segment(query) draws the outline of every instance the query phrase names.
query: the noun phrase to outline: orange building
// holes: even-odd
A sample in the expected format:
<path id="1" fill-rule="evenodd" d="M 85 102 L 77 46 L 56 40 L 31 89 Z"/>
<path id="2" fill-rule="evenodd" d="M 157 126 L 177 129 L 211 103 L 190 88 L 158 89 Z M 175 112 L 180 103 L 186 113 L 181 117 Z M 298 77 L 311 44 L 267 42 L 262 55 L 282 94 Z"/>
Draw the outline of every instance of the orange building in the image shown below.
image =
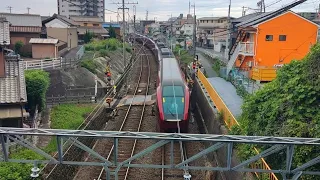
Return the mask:
<path id="1" fill-rule="evenodd" d="M 264 81 L 270 81 L 276 77 L 276 70 L 284 64 L 290 63 L 293 60 L 300 60 L 308 53 L 310 49 L 317 41 L 318 29 L 318 25 L 306 19 L 291 11 L 287 11 L 276 14 L 273 12 L 262 14 L 236 25 L 238 28 L 238 36 L 235 44 L 230 49 L 231 58 L 228 64 L 228 74 L 233 66 L 235 66 L 241 70 L 248 72 L 248 76 L 255 80 Z"/>

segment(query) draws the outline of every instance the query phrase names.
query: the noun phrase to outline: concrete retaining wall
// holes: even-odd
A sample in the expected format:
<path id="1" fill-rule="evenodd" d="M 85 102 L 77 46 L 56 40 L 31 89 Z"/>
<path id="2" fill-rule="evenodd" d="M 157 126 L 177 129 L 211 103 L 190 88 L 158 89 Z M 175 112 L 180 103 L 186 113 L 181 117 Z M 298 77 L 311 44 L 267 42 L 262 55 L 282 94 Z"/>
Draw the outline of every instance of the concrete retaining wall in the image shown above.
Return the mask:
<path id="1" fill-rule="evenodd" d="M 196 80 L 195 82 L 191 98 L 192 104 L 192 109 L 194 110 L 196 118 L 200 128 L 202 129 L 202 133 L 215 134 L 226 134 L 228 133 L 223 123 L 218 120 L 217 117 L 218 115 L 213 103 L 209 101 L 209 97 L 205 94 L 200 85 Z M 216 166 L 223 167 L 227 167 L 227 146 L 225 146 L 220 149 L 215 152 L 217 153 L 209 154 L 208 157 Z M 237 172 L 228 172 L 224 173 L 220 172 L 220 176 L 216 179 L 233 180 L 240 180 L 244 179 L 244 174 Z M 237 160 L 234 156 L 232 160 L 232 165 L 237 164 Z M 206 144 L 207 147 L 212 144 Z M 232 153 L 235 154 L 235 152 Z"/>

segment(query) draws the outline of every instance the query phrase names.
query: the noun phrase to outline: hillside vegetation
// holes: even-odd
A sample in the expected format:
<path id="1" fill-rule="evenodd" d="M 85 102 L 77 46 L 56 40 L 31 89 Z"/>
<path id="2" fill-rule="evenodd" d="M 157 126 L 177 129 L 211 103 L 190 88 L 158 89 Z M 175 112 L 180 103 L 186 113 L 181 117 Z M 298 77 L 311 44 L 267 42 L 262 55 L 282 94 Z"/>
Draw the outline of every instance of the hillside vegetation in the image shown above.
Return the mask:
<path id="1" fill-rule="evenodd" d="M 257 92 L 253 95 L 246 98 L 242 108 L 243 113 L 239 121 L 241 127 L 234 127 L 232 134 L 241 134 L 251 136 L 269 136 L 319 138 L 320 136 L 320 44 L 316 44 L 312 49 L 310 53 L 301 61 L 293 61 L 279 70 L 277 74 L 277 78 L 273 81 L 269 83 L 262 89 Z M 320 149 L 312 146 L 296 146 L 294 151 L 295 155 L 293 161 L 293 168 L 303 164 L 320 154 Z M 285 167 L 286 158 L 285 154 L 278 153 L 270 158 L 267 158 L 267 162 L 275 169 Z M 248 146 L 239 146 L 239 156 L 246 159 L 252 152 Z M 320 176 L 303 176 L 303 179 L 320 179 Z M 320 169 L 320 163 L 307 170 Z M 269 147 L 258 147 L 262 150 Z"/>

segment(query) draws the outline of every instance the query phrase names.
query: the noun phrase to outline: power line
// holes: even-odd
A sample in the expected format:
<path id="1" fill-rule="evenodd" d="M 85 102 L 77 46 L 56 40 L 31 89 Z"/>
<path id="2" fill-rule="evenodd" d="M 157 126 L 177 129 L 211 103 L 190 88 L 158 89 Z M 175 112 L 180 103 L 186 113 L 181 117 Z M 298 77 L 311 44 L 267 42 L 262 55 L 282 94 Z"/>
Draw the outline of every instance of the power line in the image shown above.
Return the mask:
<path id="1" fill-rule="evenodd" d="M 124 29 L 126 29 L 125 22 L 125 9 L 127 9 L 129 10 L 129 8 L 126 8 L 125 5 L 126 4 L 138 4 L 138 2 L 136 3 L 132 3 L 128 2 L 126 3 L 124 2 L 126 1 L 122 0 L 122 6 L 121 8 L 119 7 L 118 9 L 122 9 L 123 16 L 122 21 L 123 19 L 122 23 L 123 21 L 123 35 L 122 33 L 123 39 L 123 55 L 124 69 L 123 69 L 125 72 L 126 64 L 125 49 L 125 34 L 126 30 Z M 127 87 L 127 79 L 125 76 L 124 81 L 125 87 Z M 119 3 L 111 3 L 114 4 L 121 4 Z"/>

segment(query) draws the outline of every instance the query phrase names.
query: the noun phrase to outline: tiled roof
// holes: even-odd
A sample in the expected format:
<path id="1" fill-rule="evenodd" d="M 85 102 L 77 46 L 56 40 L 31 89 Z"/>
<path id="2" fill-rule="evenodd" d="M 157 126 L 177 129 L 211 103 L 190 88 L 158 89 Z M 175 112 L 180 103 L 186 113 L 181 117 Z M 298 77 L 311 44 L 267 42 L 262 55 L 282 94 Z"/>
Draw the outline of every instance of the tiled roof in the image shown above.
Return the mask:
<path id="1" fill-rule="evenodd" d="M 256 12 L 256 13 L 249 14 L 238 18 L 233 19 L 232 22 L 234 22 L 239 23 L 250 19 L 261 14 L 264 14 L 260 12 Z"/>
<path id="2" fill-rule="evenodd" d="M 28 14 L 20 14 L 4 13 L 0 13 L 0 17 L 4 17 L 9 21 L 12 26 L 21 26 L 42 27 L 41 19 L 40 15 Z"/>
<path id="3" fill-rule="evenodd" d="M 20 98 L 23 98 L 22 102 L 26 102 L 27 101 L 27 97 L 25 81 L 24 74 L 23 62 L 20 60 L 19 61 L 17 56 L 6 56 L 6 62 L 5 60 L 6 68 L 6 77 L 4 78 L 0 78 L 0 104 L 18 103 L 20 102 Z"/>
<path id="4" fill-rule="evenodd" d="M 98 27 L 92 27 L 86 26 L 88 27 L 78 27 L 78 30 L 79 34 L 85 34 L 88 29 L 89 32 L 93 32 L 95 34 L 100 34 L 100 35 L 104 34 L 108 34 L 108 30 L 104 29 L 106 28 Z"/>
<path id="5" fill-rule="evenodd" d="M 45 24 L 53 20 L 54 19 L 58 19 L 70 26 L 77 26 L 77 25 L 73 20 L 68 18 L 65 16 L 60 15 L 56 14 L 55 14 L 52 16 L 42 20 L 42 23 Z"/>
<path id="6" fill-rule="evenodd" d="M 294 2 L 280 8 L 274 11 L 269 12 L 258 15 L 251 18 L 236 25 L 237 27 L 241 26 L 244 27 L 248 27 L 256 25 L 264 22 L 278 16 L 283 14 L 287 12 L 292 8 L 306 1 L 307 0 L 297 0 L 299 1 L 294 1 Z"/>
<path id="7" fill-rule="evenodd" d="M 9 45 L 10 43 L 10 38 L 9 23 L 5 18 L 0 18 L 0 45 Z"/>
<path id="8" fill-rule="evenodd" d="M 70 19 L 74 20 L 76 22 L 98 22 L 102 23 L 103 21 L 100 17 L 96 16 L 70 16 Z"/>
<path id="9" fill-rule="evenodd" d="M 31 44 L 57 44 L 59 40 L 57 39 L 51 39 L 37 38 L 31 38 L 29 42 Z"/>

